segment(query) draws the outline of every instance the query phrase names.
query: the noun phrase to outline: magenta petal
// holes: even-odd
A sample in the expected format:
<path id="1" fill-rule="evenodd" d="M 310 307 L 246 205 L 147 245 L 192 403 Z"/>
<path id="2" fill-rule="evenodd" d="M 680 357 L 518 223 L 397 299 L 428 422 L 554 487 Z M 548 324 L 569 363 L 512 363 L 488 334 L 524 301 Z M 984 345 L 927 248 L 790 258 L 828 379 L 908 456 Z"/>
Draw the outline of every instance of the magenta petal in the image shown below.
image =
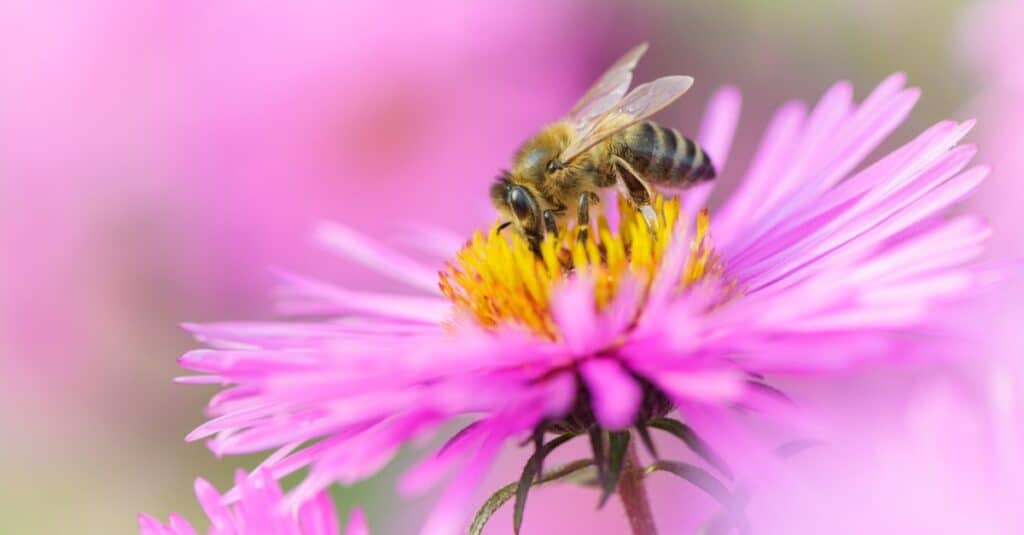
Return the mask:
<path id="1" fill-rule="evenodd" d="M 317 230 L 317 237 L 321 243 L 353 260 L 385 275 L 390 276 L 415 288 L 434 294 L 438 293 L 436 269 L 431 269 L 382 245 L 371 238 L 363 235 L 348 227 L 334 223 L 322 223 Z"/>
<path id="2" fill-rule="evenodd" d="M 697 400 L 714 404 L 725 403 L 740 399 L 744 393 L 745 385 L 745 379 L 741 371 L 726 370 L 699 370 L 679 372 L 672 372 L 666 371 L 649 374 L 648 378 L 653 381 L 672 398 L 684 400 Z"/>
<path id="3" fill-rule="evenodd" d="M 715 92 L 708 103 L 697 140 L 710 158 L 717 172 L 718 176 L 722 176 L 727 164 L 728 156 L 732 141 L 739 119 L 742 100 L 739 90 L 733 87 L 724 87 Z M 685 195 L 683 209 L 684 213 L 693 213 L 706 206 L 707 199 L 717 183 L 714 181 L 691 188 Z"/>
<path id="4" fill-rule="evenodd" d="M 138 517 L 138 522 L 140 533 L 142 535 L 173 535 L 173 533 L 160 522 L 154 518 L 146 514 L 140 514 Z"/>
<path id="5" fill-rule="evenodd" d="M 197 497 L 209 520 L 209 535 L 339 535 L 339 529 L 334 503 L 326 492 L 319 493 L 295 508 L 286 503 L 279 483 L 268 470 L 260 470 L 249 475 L 240 470 L 236 472 L 234 489 L 223 496 L 205 480 L 198 479 L 195 484 Z M 196 535 L 195 531 L 181 515 L 171 514 L 167 528 L 148 515 L 140 515 L 139 520 L 140 529 L 143 535 Z"/>
<path id="6" fill-rule="evenodd" d="M 732 141 L 739 119 L 742 102 L 742 98 L 738 88 L 727 86 L 716 91 L 711 98 L 707 107 L 698 138 L 703 149 L 705 149 L 720 173 L 725 167 Z"/>
<path id="7" fill-rule="evenodd" d="M 301 530 L 301 535 L 339 535 L 339 525 L 334 503 L 330 496 L 327 492 L 323 492 L 304 504 L 299 508 L 297 521 Z M 352 533 L 353 525 L 350 517 L 349 533 Z M 365 529 L 365 518 L 362 523 Z"/>
<path id="8" fill-rule="evenodd" d="M 348 526 L 346 531 L 346 535 L 369 535 L 370 533 L 365 514 L 362 509 L 356 508 L 351 511 L 348 521 Z"/>
<path id="9" fill-rule="evenodd" d="M 578 276 L 562 285 L 552 299 L 552 315 L 561 333 L 566 346 L 574 354 L 585 354 L 594 344 L 594 337 L 599 333 L 594 293 L 592 284 L 586 276 Z"/>
<path id="10" fill-rule="evenodd" d="M 188 521 L 180 515 L 175 513 L 170 515 L 169 520 L 169 525 L 170 529 L 169 532 L 175 535 L 198 535 L 198 534 Z"/>
<path id="11" fill-rule="evenodd" d="M 404 494 L 411 495 L 422 493 L 436 483 L 453 467 L 460 461 L 463 454 L 472 449 L 478 447 L 483 436 L 488 431 L 486 422 L 478 421 L 461 431 L 459 436 L 451 439 L 446 445 L 443 450 L 423 460 L 407 472 L 399 481 L 399 491 Z"/>
<path id="12" fill-rule="evenodd" d="M 454 255 L 465 243 L 465 237 L 449 229 L 420 222 L 404 224 L 402 230 L 395 237 L 396 241 L 410 246 L 436 256 L 441 259 L 447 259 Z"/>
<path id="13" fill-rule="evenodd" d="M 575 400 L 577 393 L 577 385 L 573 374 L 566 372 L 555 375 L 547 381 L 546 390 L 544 397 L 546 404 L 546 409 L 545 416 L 552 418 L 564 416 L 571 408 Z"/>
<path id="14" fill-rule="evenodd" d="M 790 154 L 797 149 L 798 138 L 806 118 L 806 105 L 800 102 L 790 102 L 783 106 L 773 118 L 761 140 L 761 144 L 737 191 L 733 194 L 715 217 L 713 227 L 720 239 L 743 238 L 745 229 L 752 223 L 750 216 L 774 185 L 771 177 L 780 172 Z"/>
<path id="15" fill-rule="evenodd" d="M 629 376 L 616 361 L 609 359 L 593 359 L 585 362 L 580 370 L 588 388 L 594 413 L 601 425 L 610 429 L 620 429 L 629 427 L 635 420 L 640 402 L 643 396 L 641 388 L 633 378 Z"/>
<path id="16" fill-rule="evenodd" d="M 200 505 L 210 520 L 213 527 L 224 527 L 223 519 L 229 515 L 225 506 L 222 502 L 222 496 L 209 482 L 199 477 L 194 483 L 194 489 Z"/>
<path id="17" fill-rule="evenodd" d="M 782 206 L 797 194 L 803 182 L 815 176 L 815 172 L 819 170 L 819 160 L 822 156 L 831 154 L 835 147 L 833 133 L 846 122 L 852 112 L 852 86 L 847 82 L 841 82 L 832 86 L 821 98 L 810 114 L 804 127 L 799 142 L 799 155 L 795 157 L 790 154 L 781 165 L 775 183 L 765 192 L 765 196 L 755 205 L 754 210 L 746 215 L 749 221 L 757 221 L 763 217 L 769 217 L 783 210 Z"/>
<path id="18" fill-rule="evenodd" d="M 284 284 L 281 297 L 285 299 L 279 306 L 284 313 L 300 315 L 305 314 L 328 314 L 363 313 L 389 318 L 427 323 L 435 325 L 449 315 L 451 306 L 449 302 L 439 299 L 390 294 L 362 292 L 350 290 L 310 278 L 279 271 L 278 275 Z"/>
<path id="19" fill-rule="evenodd" d="M 421 535 L 458 535 L 463 525 L 465 512 L 474 491 L 483 479 L 497 452 L 499 446 L 504 437 L 492 436 L 486 440 L 480 448 L 461 470 L 445 491 L 434 510 L 428 518 L 421 531 Z"/>

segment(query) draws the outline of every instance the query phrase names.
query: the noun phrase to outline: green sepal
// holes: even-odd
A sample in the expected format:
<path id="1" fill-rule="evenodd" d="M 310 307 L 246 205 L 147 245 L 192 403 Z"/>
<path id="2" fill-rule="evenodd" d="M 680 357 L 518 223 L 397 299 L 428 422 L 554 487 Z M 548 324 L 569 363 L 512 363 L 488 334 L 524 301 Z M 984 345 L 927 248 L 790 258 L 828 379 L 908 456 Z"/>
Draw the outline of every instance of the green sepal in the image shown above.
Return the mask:
<path id="1" fill-rule="evenodd" d="M 705 492 L 717 501 L 727 508 L 732 506 L 732 494 L 726 485 L 705 469 L 689 463 L 666 460 L 660 460 L 645 468 L 648 474 L 658 471 L 663 471 L 671 473 L 685 479 Z"/>
<path id="2" fill-rule="evenodd" d="M 468 530 L 468 535 L 480 535 L 491 517 L 506 503 L 516 495 L 519 487 L 519 482 L 512 482 L 501 488 L 489 497 L 476 514 Z M 579 459 L 556 468 L 546 473 L 535 483 L 531 481 L 532 486 L 559 480 L 576 481 L 575 475 L 587 468 L 592 467 L 594 463 L 592 459 Z"/>
<path id="3" fill-rule="evenodd" d="M 646 422 L 638 421 L 636 425 L 637 434 L 640 436 L 641 440 L 649 454 L 656 460 L 660 459 Z"/>
<path id="4" fill-rule="evenodd" d="M 733 474 L 729 467 L 696 433 L 692 428 L 676 419 L 668 418 L 659 418 L 648 422 L 650 426 L 663 430 L 675 436 L 684 442 L 688 448 L 727 478 L 732 480 Z"/>
<path id="5" fill-rule="evenodd" d="M 435 456 L 440 457 L 451 447 L 460 441 L 466 436 L 480 423 L 478 420 L 467 425 L 459 430 L 448 439 L 438 450 Z"/>
<path id="6" fill-rule="evenodd" d="M 558 436 L 535 451 L 525 464 L 516 489 L 513 516 L 513 522 L 514 532 L 518 534 L 522 521 L 528 493 L 540 469 L 543 459 L 555 449 L 575 437 L 577 435 L 571 433 Z"/>
<path id="7" fill-rule="evenodd" d="M 604 506 L 610 496 L 615 492 L 622 474 L 623 469 L 625 462 L 625 457 L 628 447 L 630 439 L 630 434 L 628 431 L 610 432 L 607 462 L 607 471 L 605 479 L 602 482 L 602 492 L 598 507 L 599 509 Z"/>
<path id="8" fill-rule="evenodd" d="M 591 446 L 593 458 L 595 462 L 598 474 L 599 481 L 602 488 L 606 487 L 608 474 L 607 459 L 605 452 L 605 432 L 597 426 L 593 426 L 589 429 L 588 434 Z"/>
<path id="9" fill-rule="evenodd" d="M 656 471 L 664 471 L 675 475 L 689 482 L 703 491 L 720 503 L 729 514 L 731 521 L 741 533 L 749 533 L 749 525 L 743 512 L 742 501 L 733 494 L 727 486 L 706 470 L 698 466 L 688 463 L 676 461 L 660 460 L 645 468 L 647 475 Z"/>

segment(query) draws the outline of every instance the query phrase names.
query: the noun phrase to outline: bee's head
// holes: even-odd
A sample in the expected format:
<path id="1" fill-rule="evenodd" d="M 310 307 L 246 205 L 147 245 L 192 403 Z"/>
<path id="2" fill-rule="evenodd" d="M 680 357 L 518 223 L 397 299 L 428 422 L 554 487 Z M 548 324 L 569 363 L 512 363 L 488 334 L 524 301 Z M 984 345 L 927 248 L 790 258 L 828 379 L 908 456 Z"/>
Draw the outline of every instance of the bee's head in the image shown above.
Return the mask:
<path id="1" fill-rule="evenodd" d="M 491 187 L 490 194 L 492 202 L 507 223 L 513 225 L 531 241 L 539 241 L 542 234 L 542 210 L 536 194 L 531 187 L 521 183 L 516 183 L 508 172 L 503 172 Z"/>
<path id="2" fill-rule="evenodd" d="M 549 146 L 526 147 L 518 153 L 513 168 L 513 172 L 520 177 L 522 181 L 537 183 L 543 182 L 548 177 L 561 170 L 564 166 L 558 159 L 559 151 Z"/>
<path id="3" fill-rule="evenodd" d="M 557 123 L 542 130 L 523 144 L 516 153 L 511 172 L 518 183 L 527 182 L 537 184 L 542 183 L 565 168 L 565 163 L 559 160 L 559 156 L 569 142 L 568 127 L 562 123 Z"/>

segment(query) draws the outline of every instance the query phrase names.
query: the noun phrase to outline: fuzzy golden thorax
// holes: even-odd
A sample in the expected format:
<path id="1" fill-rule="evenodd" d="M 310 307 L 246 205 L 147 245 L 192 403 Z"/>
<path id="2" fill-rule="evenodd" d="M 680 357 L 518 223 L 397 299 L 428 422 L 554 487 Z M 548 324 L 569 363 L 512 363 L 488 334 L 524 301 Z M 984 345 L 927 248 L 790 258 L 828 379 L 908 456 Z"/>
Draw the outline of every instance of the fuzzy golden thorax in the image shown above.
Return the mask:
<path id="1" fill-rule="evenodd" d="M 596 192 L 599 188 L 597 174 L 603 170 L 598 165 L 601 148 L 597 147 L 567 162 L 558 161 L 559 154 L 573 141 L 575 133 L 571 125 L 565 120 L 548 126 L 524 143 L 516 153 L 511 168 L 500 176 L 491 189 L 491 201 L 505 220 L 515 223 L 520 230 L 526 230 L 510 206 L 509 192 L 516 185 L 527 191 L 540 212 L 552 210 L 561 229 L 565 227 L 567 217 L 574 216 L 578 196 L 585 191 Z"/>

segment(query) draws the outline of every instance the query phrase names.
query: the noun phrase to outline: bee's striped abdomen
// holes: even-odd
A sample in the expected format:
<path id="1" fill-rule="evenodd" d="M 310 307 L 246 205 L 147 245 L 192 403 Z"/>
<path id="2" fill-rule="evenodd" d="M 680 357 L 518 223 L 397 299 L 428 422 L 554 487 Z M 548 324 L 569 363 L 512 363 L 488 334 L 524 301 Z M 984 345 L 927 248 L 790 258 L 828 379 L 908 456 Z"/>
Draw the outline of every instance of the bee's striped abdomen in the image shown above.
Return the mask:
<path id="1" fill-rule="evenodd" d="M 697 143 L 673 129 L 659 126 L 648 120 L 629 127 L 619 134 L 623 153 L 621 156 L 628 161 L 633 168 L 652 183 L 666 187 L 684 187 L 715 177 L 716 173 L 710 158 Z"/>

